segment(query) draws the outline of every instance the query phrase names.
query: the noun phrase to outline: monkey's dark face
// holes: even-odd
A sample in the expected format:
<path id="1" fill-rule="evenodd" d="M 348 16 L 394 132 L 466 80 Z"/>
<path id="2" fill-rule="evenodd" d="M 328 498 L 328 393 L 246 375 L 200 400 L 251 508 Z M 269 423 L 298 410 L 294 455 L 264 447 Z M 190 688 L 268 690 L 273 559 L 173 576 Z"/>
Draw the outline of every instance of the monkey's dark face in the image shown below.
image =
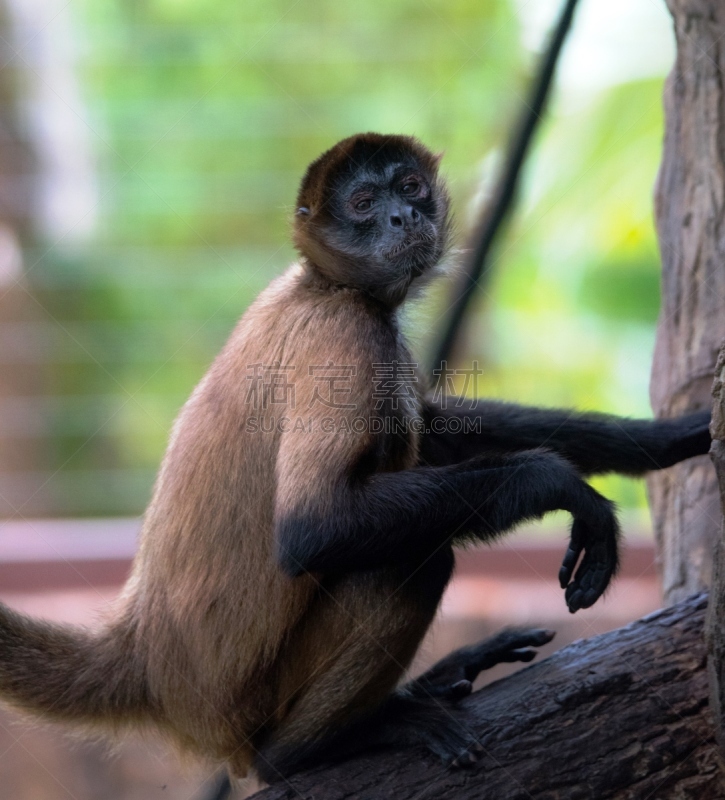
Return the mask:
<path id="1" fill-rule="evenodd" d="M 440 261 L 446 246 L 448 234 L 448 198 L 437 179 L 437 159 L 417 142 L 406 137 L 385 137 L 373 134 L 366 134 L 340 143 L 311 166 L 301 189 L 295 236 L 297 246 L 316 271 L 337 284 L 360 288 L 389 305 L 396 305 L 403 300 L 411 283 L 422 276 Z"/>
<path id="2" fill-rule="evenodd" d="M 356 170 L 351 178 L 340 182 L 330 198 L 331 217 L 327 227 L 330 240 L 342 252 L 362 258 L 375 272 L 380 279 L 415 278 L 436 262 L 440 254 L 436 221 L 436 205 L 432 195 L 431 180 L 412 159 L 406 163 L 389 163 L 378 170 L 365 166 Z"/>

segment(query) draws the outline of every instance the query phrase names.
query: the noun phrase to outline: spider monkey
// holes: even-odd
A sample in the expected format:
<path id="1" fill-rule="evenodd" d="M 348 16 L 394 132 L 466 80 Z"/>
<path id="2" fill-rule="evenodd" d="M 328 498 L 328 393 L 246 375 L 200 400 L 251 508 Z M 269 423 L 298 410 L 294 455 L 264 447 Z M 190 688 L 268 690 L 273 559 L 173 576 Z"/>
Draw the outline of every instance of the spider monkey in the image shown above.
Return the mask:
<path id="1" fill-rule="evenodd" d="M 401 397 L 396 381 L 379 379 L 379 370 L 413 362 L 398 324 L 398 310 L 410 289 L 428 278 L 447 255 L 450 205 L 436 157 L 414 138 L 368 133 L 345 139 L 310 164 L 299 190 L 293 237 L 301 259 L 266 289 L 242 317 L 230 339 L 179 414 L 145 519 L 130 580 L 104 626 L 93 632 L 39 622 L 0 606 L 0 697 L 24 709 L 94 729 L 153 726 L 184 749 L 227 764 L 233 775 L 244 776 L 251 768 L 270 783 L 317 762 L 376 745 L 422 744 L 449 764 L 460 765 L 476 760 L 476 745 L 455 717 L 455 701 L 468 692 L 478 672 L 501 661 L 528 661 L 554 634 L 544 630 L 507 631 L 485 642 L 453 652 L 417 679 L 396 689 L 438 607 L 454 565 L 453 547 L 468 539 L 485 541 L 549 511 L 562 508 L 573 515 L 571 538 L 559 576 L 570 612 L 593 605 L 616 572 L 618 527 L 612 505 L 581 477 L 611 471 L 639 474 L 709 451 L 708 411 L 667 420 L 641 421 L 472 400 L 459 404 L 432 399 L 416 374 Z M 338 370 L 326 395 L 318 379 Z"/>

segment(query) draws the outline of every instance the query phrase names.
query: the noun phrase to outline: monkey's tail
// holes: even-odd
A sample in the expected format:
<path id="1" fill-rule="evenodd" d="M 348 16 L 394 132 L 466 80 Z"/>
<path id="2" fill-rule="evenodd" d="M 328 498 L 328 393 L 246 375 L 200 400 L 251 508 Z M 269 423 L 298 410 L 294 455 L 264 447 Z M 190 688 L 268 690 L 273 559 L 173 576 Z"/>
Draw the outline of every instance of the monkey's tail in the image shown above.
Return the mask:
<path id="1" fill-rule="evenodd" d="M 78 628 L 49 623 L 22 615 L 0 604 L 0 698 L 27 711 L 38 713 L 47 718 L 97 727 L 116 727 L 142 721 L 151 709 L 143 659 L 138 652 L 133 627 L 122 619 L 97 634 Z"/>

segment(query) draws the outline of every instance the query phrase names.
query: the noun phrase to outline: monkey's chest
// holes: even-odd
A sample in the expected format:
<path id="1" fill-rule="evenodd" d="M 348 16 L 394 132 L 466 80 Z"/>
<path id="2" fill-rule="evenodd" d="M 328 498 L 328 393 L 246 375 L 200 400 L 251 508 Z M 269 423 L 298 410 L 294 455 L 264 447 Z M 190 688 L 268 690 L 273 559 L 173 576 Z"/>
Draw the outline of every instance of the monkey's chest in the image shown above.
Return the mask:
<path id="1" fill-rule="evenodd" d="M 397 471 L 411 468 L 417 464 L 418 459 L 420 431 L 422 420 L 419 404 L 416 399 L 406 399 L 403 401 L 393 404 L 382 413 L 377 416 L 377 424 L 380 429 L 378 436 L 378 471 Z"/>
<path id="2" fill-rule="evenodd" d="M 424 381 L 402 335 L 394 328 L 393 335 L 387 343 L 387 352 L 380 351 L 371 365 L 371 394 L 367 399 L 369 403 L 371 431 L 376 441 L 377 458 L 376 471 L 399 471 L 414 467 L 418 461 L 423 421 L 422 416 Z"/>

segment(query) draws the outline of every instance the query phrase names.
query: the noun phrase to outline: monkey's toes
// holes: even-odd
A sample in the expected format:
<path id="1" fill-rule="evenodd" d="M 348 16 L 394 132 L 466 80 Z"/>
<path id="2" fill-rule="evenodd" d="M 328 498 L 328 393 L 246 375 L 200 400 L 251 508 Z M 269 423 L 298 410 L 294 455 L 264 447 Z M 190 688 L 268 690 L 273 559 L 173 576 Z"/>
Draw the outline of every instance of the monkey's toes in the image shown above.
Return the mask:
<path id="1" fill-rule="evenodd" d="M 457 701 L 471 694 L 473 686 L 469 680 L 464 679 L 452 684 L 443 696 L 452 701 Z"/>
<path id="2" fill-rule="evenodd" d="M 548 629 L 539 629 L 511 628 L 503 631 L 491 639 L 486 640 L 479 645 L 481 649 L 481 655 L 498 658 L 503 661 L 531 660 L 537 653 L 529 648 L 544 646 L 555 637 L 555 631 Z"/>
<path id="3" fill-rule="evenodd" d="M 469 768 L 479 761 L 480 758 L 484 751 L 484 748 L 477 742 L 473 742 L 471 746 L 454 758 L 449 764 L 450 768 L 455 769 Z"/>

